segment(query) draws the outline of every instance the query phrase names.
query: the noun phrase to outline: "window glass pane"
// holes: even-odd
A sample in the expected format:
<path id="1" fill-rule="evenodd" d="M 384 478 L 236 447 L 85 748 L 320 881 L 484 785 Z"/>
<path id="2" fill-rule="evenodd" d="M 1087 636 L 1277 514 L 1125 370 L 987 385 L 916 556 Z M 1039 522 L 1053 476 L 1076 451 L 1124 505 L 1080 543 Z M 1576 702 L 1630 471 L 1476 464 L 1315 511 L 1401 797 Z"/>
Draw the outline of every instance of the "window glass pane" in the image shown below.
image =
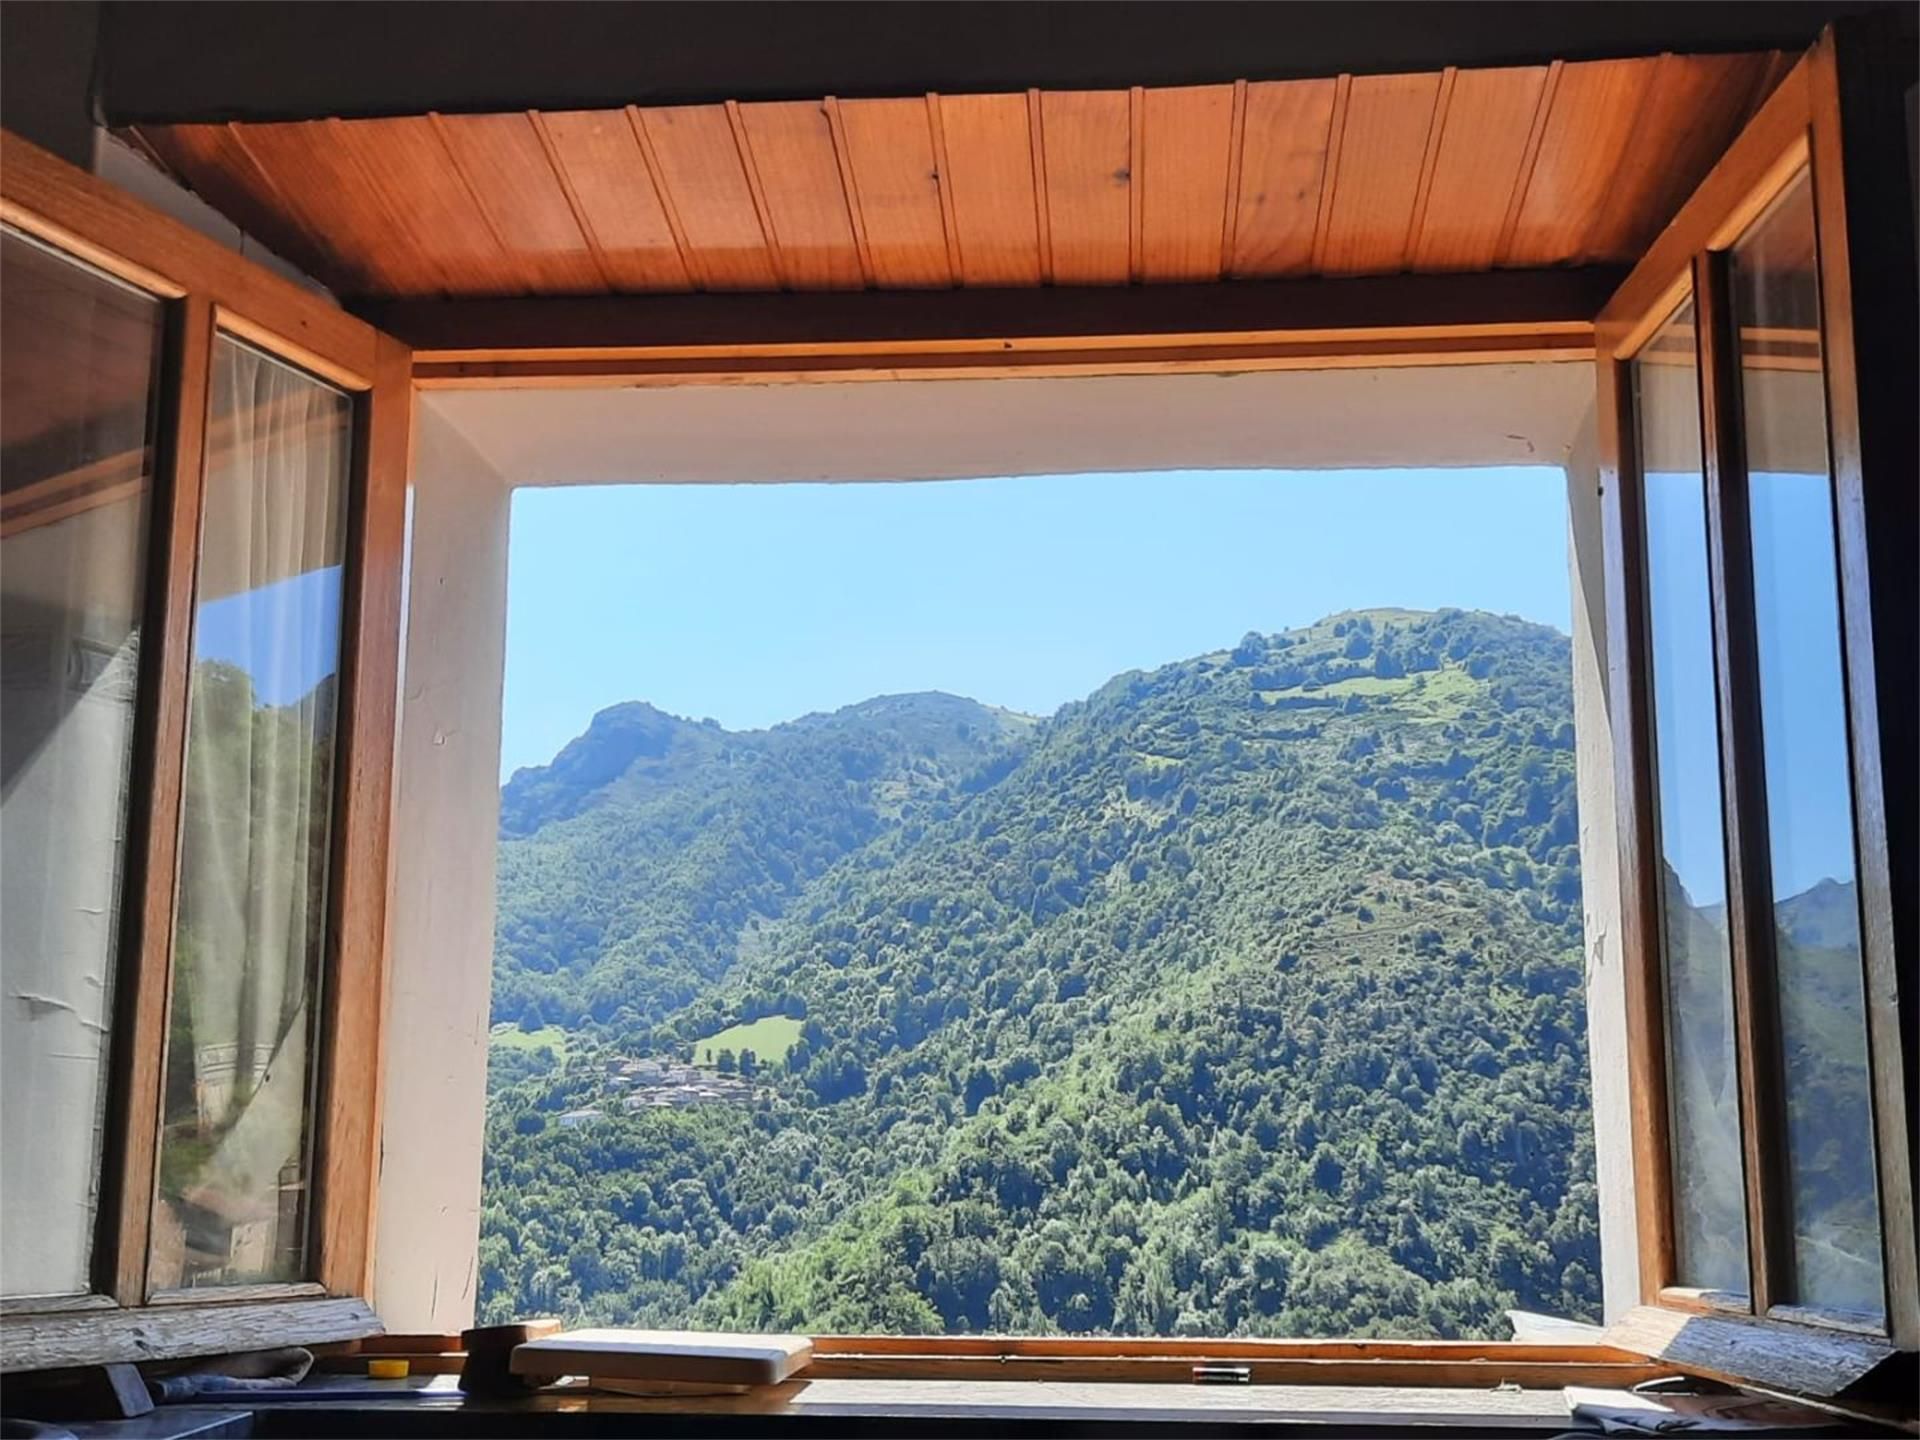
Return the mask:
<path id="1" fill-rule="evenodd" d="M 99 1139 L 119 923 L 148 523 L 162 307 L 159 302 L 8 230 L 0 240 L 0 421 L 5 435 L 0 474 L 0 949 L 0 1052 L 6 1104 L 0 1107 L 0 1211 L 6 1218 L 0 1268 L 9 1295 L 86 1292 L 100 1157 Z"/>
<path id="2" fill-rule="evenodd" d="M 237 342 L 220 336 L 215 349 L 202 551 L 198 571 L 178 909 L 151 1285 L 155 1288 L 305 1279 L 314 1029 L 327 900 L 346 506 L 352 427 L 349 397 Z"/>
<path id="3" fill-rule="evenodd" d="M 1878 1314 L 1883 1306 L 1879 1228 L 1832 498 L 1827 452 L 1814 217 L 1810 185 L 1804 173 L 1733 249 L 1735 314 L 1740 333 L 1760 685 L 1787 1114 L 1796 1296 L 1801 1303 Z"/>
<path id="4" fill-rule="evenodd" d="M 1668 1005 L 1668 1087 L 1671 1113 L 1677 1279 L 1684 1285 L 1741 1293 L 1748 1290 L 1747 1242 L 1729 951 L 1725 916 L 1726 876 L 1694 312 L 1690 301 L 1664 326 L 1633 364 L 1644 478 L 1648 624 L 1651 654 L 1662 938 Z"/>

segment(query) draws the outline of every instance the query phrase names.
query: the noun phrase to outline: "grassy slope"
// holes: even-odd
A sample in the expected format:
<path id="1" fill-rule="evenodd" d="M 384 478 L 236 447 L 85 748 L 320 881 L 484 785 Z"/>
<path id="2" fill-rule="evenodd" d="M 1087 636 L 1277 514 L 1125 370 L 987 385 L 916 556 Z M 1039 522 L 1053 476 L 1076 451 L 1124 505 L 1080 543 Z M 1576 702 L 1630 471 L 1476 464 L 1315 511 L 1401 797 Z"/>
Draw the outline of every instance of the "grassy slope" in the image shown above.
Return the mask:
<path id="1" fill-rule="evenodd" d="M 746 1023 L 733 1025 L 694 1043 L 694 1063 L 712 1065 L 722 1051 L 732 1051 L 737 1059 L 745 1051 L 752 1051 L 758 1061 L 764 1064 L 783 1062 L 791 1049 L 801 1039 L 802 1021 L 777 1014 Z"/>

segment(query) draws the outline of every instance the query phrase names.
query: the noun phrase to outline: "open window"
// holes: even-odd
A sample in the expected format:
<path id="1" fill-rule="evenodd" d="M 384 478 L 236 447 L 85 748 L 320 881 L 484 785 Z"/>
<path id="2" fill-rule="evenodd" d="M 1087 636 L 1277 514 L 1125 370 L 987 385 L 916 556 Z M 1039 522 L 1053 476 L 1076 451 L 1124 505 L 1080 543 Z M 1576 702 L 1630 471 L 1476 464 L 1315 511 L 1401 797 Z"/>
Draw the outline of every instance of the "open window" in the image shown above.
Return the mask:
<path id="1" fill-rule="evenodd" d="M 410 396 L 406 350 L 317 297 L 8 136 L 4 153 L 5 485 L 3 501 L 5 757 L 4 952 L 6 1365 L 10 1370 L 240 1345 L 263 1327 L 286 1341 L 341 1339 L 378 1328 L 368 1304 L 378 1093 L 363 1072 L 378 1053 L 387 879 L 386 856 Z"/>
<path id="2" fill-rule="evenodd" d="M 444 1359 L 474 1270 L 479 1184 L 486 939 L 498 794 L 487 634 L 453 619 L 504 599 L 506 480 L 422 405 L 423 483 L 409 492 L 412 387 L 502 391 L 554 409 L 610 463 L 664 465 L 660 433 L 602 422 L 638 394 L 696 413 L 695 387 L 780 390 L 795 434 L 833 429 L 816 381 L 860 381 L 889 413 L 874 451 L 926 443 L 893 380 L 1007 382 L 1045 413 L 1072 378 L 1291 371 L 1366 377 L 1424 365 L 1458 385 L 1407 424 L 1447 425 L 1485 385 L 1468 367 L 1555 361 L 1580 403 L 1596 357 L 1605 523 L 1574 534 L 1604 558 L 1607 671 L 1576 655 L 1607 752 L 1576 737 L 1577 765 L 1617 784 L 1621 892 L 1602 917 L 1624 945 L 1622 1108 L 1596 1147 L 1623 1184 L 1641 1305 L 1596 1345 L 1271 1340 L 844 1336 L 821 1346 L 822 1376 L 1191 1378 L 1194 1359 L 1245 1360 L 1254 1379 L 1486 1385 L 1491 1361 L 1531 1384 L 1629 1383 L 1671 1366 L 1826 1398 L 1920 1345 L 1914 1217 L 1915 855 L 1912 269 L 1904 122 L 1856 32 L 1840 32 L 1788 71 L 1770 55 L 1610 60 L 1113 91 L 1075 123 L 1049 93 L 684 106 L 137 126 L 222 208 L 332 281 L 406 344 L 10 137 L 5 141 L 4 693 L 5 1213 L 4 1369 L 368 1337 L 401 1314 Z M 1264 723 L 1377 695 L 1464 686 L 1423 623 L 1416 667 L 1397 618 L 1387 667 L 1329 625 L 1301 678 L 1261 644 L 1227 656 Z M 793 289 L 826 254 L 833 287 L 983 286 L 967 295 L 644 295 L 650 288 Z M 1138 756 L 1139 809 L 1178 812 L 1168 749 Z M 1095 265 L 1049 206 L 1074 191 L 1097 198 Z M 861 147 L 882 131 L 912 142 L 859 205 Z M 403 613 L 419 632 L 404 728 L 398 699 Z M 1688 164 L 1642 166 L 1654 113 Z M 1646 240 L 1757 103 L 1761 107 L 1667 228 Z M 504 402 L 499 451 L 541 466 Z M 712 424 L 691 443 L 739 463 L 734 433 Z M 472 1147 L 397 1144 L 381 1154 L 382 1124 Z M 1119 416 L 1106 440 L 1167 428 L 1165 415 Z M 396 745 L 420 781 L 394 820 Z M 1026 868 L 1028 906 L 1057 885 L 1052 865 Z M 408 554 L 418 500 L 432 563 Z M 1300 150 L 1268 142 L 1287 122 L 1310 135 Z M 391 888 L 390 850 L 417 867 Z"/>
<path id="3" fill-rule="evenodd" d="M 1911 821 L 1911 760 L 1882 745 L 1880 722 L 1890 693 L 1912 685 L 1876 667 L 1875 627 L 1910 627 L 1884 572 L 1910 474 L 1874 368 L 1912 364 L 1888 350 L 1869 307 L 1913 310 L 1910 268 L 1855 286 L 1862 245 L 1878 245 L 1866 122 L 1869 61 L 1826 37 L 1790 74 L 1615 296 L 1597 323 L 1601 434 L 1608 465 L 1609 616 L 1631 1031 L 1640 1270 L 1643 1336 L 1668 1335 L 1672 1354 L 1734 1378 L 1781 1382 L 1763 1345 L 1708 1354 L 1713 1316 L 1806 1327 L 1801 1336 L 1861 1336 L 1860 1360 L 1918 1341 L 1909 1069 L 1903 1071 L 1900 999 L 1912 1007 L 1911 881 L 1889 870 L 1889 840 Z"/>

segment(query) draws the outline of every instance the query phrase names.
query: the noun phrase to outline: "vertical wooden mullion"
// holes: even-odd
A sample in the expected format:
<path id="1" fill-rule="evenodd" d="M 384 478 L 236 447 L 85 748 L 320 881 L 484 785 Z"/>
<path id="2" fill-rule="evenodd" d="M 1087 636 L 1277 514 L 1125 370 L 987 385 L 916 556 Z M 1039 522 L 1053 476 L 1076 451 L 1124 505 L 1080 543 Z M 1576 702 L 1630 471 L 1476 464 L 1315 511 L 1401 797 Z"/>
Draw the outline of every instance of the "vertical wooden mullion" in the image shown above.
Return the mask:
<path id="1" fill-rule="evenodd" d="M 151 512 L 146 607 L 142 630 L 127 855 L 101 1180 L 96 1287 L 125 1307 L 145 1304 L 161 1120 L 187 725 L 194 596 L 200 542 L 214 308 L 205 294 L 190 294 L 172 306 L 162 373 L 161 425 Z"/>
<path id="2" fill-rule="evenodd" d="M 1728 254 L 1709 250 L 1694 259 L 1702 430 L 1707 502 L 1708 575 L 1713 617 L 1724 824 L 1728 864 L 1727 915 L 1752 1304 L 1758 1315 L 1791 1298 L 1792 1230 L 1785 1152 L 1784 1066 L 1780 1042 L 1774 914 L 1750 532 L 1749 491 L 1742 416 L 1740 363 Z"/>
<path id="3" fill-rule="evenodd" d="M 1602 486 L 1609 695 L 1615 750 L 1615 798 L 1618 836 L 1622 966 L 1625 990 L 1639 1288 L 1644 1303 L 1657 1303 L 1663 1290 L 1674 1283 L 1676 1269 L 1672 1193 L 1670 1114 L 1667 1100 L 1665 990 L 1659 915 L 1658 858 L 1645 601 L 1644 529 L 1637 433 L 1629 364 L 1614 355 L 1616 337 L 1602 333 L 1596 354 L 1597 432 Z"/>
<path id="4" fill-rule="evenodd" d="M 1856 841 L 1863 968 L 1889 1334 L 1902 1349 L 1920 1349 L 1920 1152 L 1912 1128 L 1920 1113 L 1920 892 L 1913 875 L 1920 840 L 1920 757 L 1908 734 L 1920 700 L 1913 658 L 1920 637 L 1920 587 L 1911 551 L 1920 505 L 1914 481 L 1920 462 L 1912 408 L 1912 369 L 1920 295 L 1913 266 L 1915 238 L 1904 100 L 1911 78 L 1911 48 L 1885 16 L 1860 16 L 1834 23 L 1810 53 L 1809 87 L 1811 171 L 1817 227 L 1823 366 L 1825 372 Z"/>
<path id="5" fill-rule="evenodd" d="M 360 400 L 348 527 L 348 580 L 344 602 L 337 792 L 329 900 L 330 934 L 322 996 L 322 1028 L 312 1220 L 312 1273 L 333 1295 L 371 1294 L 382 1084 L 394 761 L 398 731 L 407 494 L 411 454 L 411 350 L 382 335 L 372 385 Z"/>

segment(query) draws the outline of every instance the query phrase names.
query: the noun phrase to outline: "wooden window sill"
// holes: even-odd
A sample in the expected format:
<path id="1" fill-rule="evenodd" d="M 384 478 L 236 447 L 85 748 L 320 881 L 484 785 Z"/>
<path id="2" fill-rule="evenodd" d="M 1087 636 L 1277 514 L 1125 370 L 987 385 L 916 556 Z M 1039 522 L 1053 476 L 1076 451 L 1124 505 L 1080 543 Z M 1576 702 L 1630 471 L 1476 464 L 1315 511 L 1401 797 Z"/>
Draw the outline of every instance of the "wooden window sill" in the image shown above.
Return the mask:
<path id="1" fill-rule="evenodd" d="M 1644 1305 L 1631 1310 L 1607 1329 L 1604 1343 L 1638 1352 L 1681 1372 L 1737 1385 L 1756 1386 L 1819 1400 L 1868 1395 L 1874 1383 L 1903 1365 L 1911 1368 L 1913 1355 L 1899 1350 L 1887 1339 L 1825 1324 L 1791 1323 L 1777 1315 L 1764 1318 L 1706 1310 Z"/>
<path id="2" fill-rule="evenodd" d="M 381 1334 L 381 1323 L 362 1299 L 322 1297 L 269 1300 L 231 1298 L 222 1303 L 209 1291 L 198 1304 L 179 1303 L 143 1308 L 102 1308 L 0 1316 L 0 1373 L 222 1354 L 270 1345 L 313 1345 L 356 1340 Z"/>
<path id="3" fill-rule="evenodd" d="M 522 1398 L 483 1400 L 463 1398 L 451 1374 L 384 1382 L 338 1375 L 307 1382 L 302 1389 L 339 1389 L 338 1400 L 310 1393 L 297 1404 L 180 1407 L 183 1420 L 250 1410 L 255 1435 L 338 1433 L 345 1409 L 357 1412 L 356 1428 L 400 1437 L 502 1433 L 499 1416 L 524 1417 L 525 1433 L 559 1435 L 633 1433 L 622 1417 L 755 1418 L 755 1433 L 783 1433 L 790 1421 L 795 1433 L 830 1434 L 833 1423 L 903 1422 L 931 1434 L 952 1423 L 971 1436 L 983 1427 L 1056 1425 L 1062 1434 L 1105 1433 L 1136 1424 L 1163 1431 L 1170 1426 L 1255 1426 L 1274 1433 L 1326 1433 L 1330 1427 L 1354 1427 L 1370 1435 L 1384 1428 L 1547 1436 L 1562 1433 L 1570 1420 L 1567 1401 L 1559 1388 L 1474 1390 L 1438 1387 L 1286 1385 L 1148 1387 L 1123 1382 L 795 1379 L 746 1395 L 643 1397 L 591 1393 L 582 1386 L 565 1386 Z"/>

